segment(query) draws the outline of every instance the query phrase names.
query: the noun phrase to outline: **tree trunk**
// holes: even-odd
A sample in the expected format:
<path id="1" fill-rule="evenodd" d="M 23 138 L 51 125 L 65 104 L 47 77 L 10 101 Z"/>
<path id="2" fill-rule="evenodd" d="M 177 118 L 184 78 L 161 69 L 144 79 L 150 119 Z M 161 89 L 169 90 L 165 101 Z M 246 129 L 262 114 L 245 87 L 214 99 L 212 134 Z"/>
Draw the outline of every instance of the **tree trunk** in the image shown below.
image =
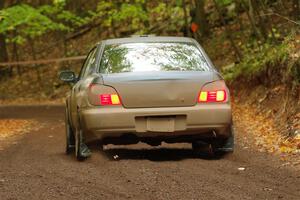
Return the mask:
<path id="1" fill-rule="evenodd" d="M 239 16 L 240 10 L 241 10 L 243 6 L 241 4 L 243 3 L 239 0 L 234 0 L 234 2 L 236 5 L 235 11 L 236 13 L 236 18 L 238 23 L 240 27 L 241 32 L 242 31 L 244 30 L 244 26 L 242 21 Z"/>
<path id="2" fill-rule="evenodd" d="M 143 11 L 146 13 L 149 13 L 149 11 L 147 7 L 147 1 L 143 2 L 145 3 L 141 3 Z M 149 19 L 148 19 L 144 21 L 144 27 L 147 31 L 147 33 L 148 33 L 150 25 L 150 23 Z"/>
<path id="3" fill-rule="evenodd" d="M 184 27 L 185 25 L 184 30 L 184 36 L 190 36 L 189 26 L 188 17 L 186 4 L 186 0 L 183 0 L 182 3 L 184 14 L 184 20 L 185 24 Z"/>
<path id="4" fill-rule="evenodd" d="M 240 51 L 236 45 L 233 38 L 230 30 L 227 26 L 225 22 L 225 20 L 222 15 L 221 10 L 216 0 L 213 0 L 214 3 L 218 13 L 219 13 L 219 16 L 223 26 L 225 27 L 225 33 L 230 42 L 233 49 L 235 53 L 236 57 L 239 62 L 242 60 L 242 55 Z"/>
<path id="5" fill-rule="evenodd" d="M 292 15 L 295 20 L 300 20 L 300 0 L 293 0 L 293 10 Z"/>
<path id="6" fill-rule="evenodd" d="M 195 23 L 199 26 L 200 32 L 202 37 L 208 36 L 209 34 L 209 25 L 207 19 L 207 18 L 204 7 L 205 5 L 205 0 L 195 0 L 196 9 L 195 12 Z"/>
<path id="7" fill-rule="evenodd" d="M 244 0 L 241 1 L 241 6 L 243 7 L 246 12 L 246 14 L 248 18 L 253 32 L 257 38 L 261 38 L 262 37 L 256 25 L 255 20 L 253 15 L 251 15 L 250 10 L 251 9 L 248 9 L 247 5 L 244 1 Z"/>
<path id="8" fill-rule="evenodd" d="M 19 56 L 18 47 L 16 42 L 13 42 L 13 60 L 15 61 L 19 61 Z M 20 77 L 21 73 L 21 69 L 19 65 L 15 67 L 17 68 L 17 73 Z M 13 32 L 13 37 L 16 37 L 17 35 L 17 33 L 15 29 Z"/>
<path id="9" fill-rule="evenodd" d="M 36 60 L 36 56 L 35 45 L 34 40 L 30 38 L 28 38 L 29 46 L 30 46 L 33 60 Z M 37 80 L 40 86 L 42 84 L 41 79 L 41 75 L 39 69 L 39 65 L 35 64 L 34 67 L 36 71 L 37 76 Z"/>
<path id="10" fill-rule="evenodd" d="M 112 19 L 111 22 L 111 29 L 114 37 L 117 38 L 118 38 L 118 35 L 116 29 L 117 29 L 115 23 L 114 19 Z"/>
<path id="11" fill-rule="evenodd" d="M 2 34 L 0 34 L 0 62 L 4 62 L 8 61 L 8 57 L 6 45 L 5 36 Z"/>
<path id="12" fill-rule="evenodd" d="M 0 62 L 4 62 L 8 61 L 8 55 L 6 46 L 6 42 L 5 39 L 6 39 L 4 34 L 0 34 Z M 4 8 L 4 1 L 1 0 L 0 3 L 0 10 Z"/>
<path id="13" fill-rule="evenodd" d="M 260 14 L 259 2 L 256 0 L 249 0 L 249 6 L 250 14 L 258 18 L 258 24 L 260 31 L 261 34 L 266 41 L 268 38 L 268 32 L 266 28 L 266 24 Z"/>
<path id="14" fill-rule="evenodd" d="M 8 60 L 8 54 L 6 44 L 6 38 L 4 34 L 0 34 L 0 62 L 7 62 Z M 1 79 L 3 75 L 7 75 L 8 73 L 8 76 L 11 72 L 11 68 L 7 67 L 5 68 L 1 67 L 0 70 L 0 77 Z M 0 3 L 0 10 L 4 8 L 4 1 L 1 0 Z"/>
<path id="15" fill-rule="evenodd" d="M 8 60 L 7 48 L 6 47 L 5 36 L 2 34 L 0 34 L 0 62 L 7 62 Z M 11 67 L 0 67 L 0 78 L 4 77 L 9 76 L 11 75 L 12 69 Z"/>
<path id="16" fill-rule="evenodd" d="M 276 39 L 275 34 L 273 30 L 273 26 L 275 26 L 275 24 L 272 17 L 267 17 L 265 16 L 268 11 L 267 7 L 263 1 L 259 1 L 260 6 L 259 4 L 260 10 L 262 11 L 262 15 L 265 17 L 262 17 L 262 19 L 266 25 L 266 30 L 269 29 L 270 34 L 271 32 L 272 42 L 276 42 Z"/>

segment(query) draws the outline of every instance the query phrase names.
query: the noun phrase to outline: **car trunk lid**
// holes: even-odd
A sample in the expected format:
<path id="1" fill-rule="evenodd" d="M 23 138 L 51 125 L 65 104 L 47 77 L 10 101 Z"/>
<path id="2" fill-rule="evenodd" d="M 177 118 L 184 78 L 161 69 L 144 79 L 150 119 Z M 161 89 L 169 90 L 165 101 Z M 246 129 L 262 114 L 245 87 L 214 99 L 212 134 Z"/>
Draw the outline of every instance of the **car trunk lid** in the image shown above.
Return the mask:
<path id="1" fill-rule="evenodd" d="M 192 106 L 196 104 L 199 93 L 204 84 L 213 80 L 213 72 L 197 72 L 186 71 L 184 72 L 134 72 L 110 74 L 106 74 L 102 75 L 104 84 L 115 88 L 121 99 L 123 106 L 127 108 L 170 107 Z"/>

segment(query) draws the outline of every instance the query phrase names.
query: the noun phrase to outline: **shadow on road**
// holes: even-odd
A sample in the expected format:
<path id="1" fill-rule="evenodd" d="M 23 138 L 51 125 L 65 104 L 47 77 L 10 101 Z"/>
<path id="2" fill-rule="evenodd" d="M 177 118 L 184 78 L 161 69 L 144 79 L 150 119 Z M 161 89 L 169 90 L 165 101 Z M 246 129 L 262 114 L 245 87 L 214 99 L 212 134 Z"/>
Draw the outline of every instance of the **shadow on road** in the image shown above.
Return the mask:
<path id="1" fill-rule="evenodd" d="M 186 159 L 198 159 L 213 160 L 217 160 L 223 157 L 224 156 L 219 155 L 213 157 L 208 154 L 204 152 L 200 154 L 195 154 L 195 152 L 191 149 L 166 148 L 144 149 L 133 149 L 121 148 L 117 148 L 115 149 L 111 149 L 100 151 L 111 160 L 140 160 L 161 161 L 178 161 Z"/>
<path id="2" fill-rule="evenodd" d="M 25 119 L 31 118 L 30 119 L 36 118 L 34 119 L 45 119 L 49 120 L 54 119 L 64 119 L 64 105 L 11 105 L 1 106 L 0 104 L 0 119 L 8 119 L 12 118 Z"/>

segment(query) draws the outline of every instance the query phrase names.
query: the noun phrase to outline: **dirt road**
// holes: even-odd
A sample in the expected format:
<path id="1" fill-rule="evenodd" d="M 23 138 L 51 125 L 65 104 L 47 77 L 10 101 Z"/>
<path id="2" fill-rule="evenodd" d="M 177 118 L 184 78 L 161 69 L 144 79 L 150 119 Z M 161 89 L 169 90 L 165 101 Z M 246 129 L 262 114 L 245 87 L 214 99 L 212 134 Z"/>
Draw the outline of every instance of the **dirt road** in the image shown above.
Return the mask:
<path id="1" fill-rule="evenodd" d="M 189 144 L 166 145 L 156 148 L 141 144 L 129 146 L 105 146 L 104 150 L 93 148 L 93 153 L 91 158 L 84 162 L 77 162 L 73 155 L 68 156 L 64 154 L 64 138 L 63 107 L 57 106 L 46 107 L 41 106 L 25 107 L 0 107 L 0 118 L 36 119 L 42 125 L 39 129 L 26 134 L 18 138 L 11 144 L 0 150 L 0 200 L 25 199 L 133 199 L 242 199 L 300 199 L 300 172 L 293 168 L 284 165 L 278 158 L 264 153 L 260 153 L 252 148 L 243 148 L 237 144 L 235 153 L 220 159 L 211 160 L 204 158 L 197 158 L 193 153 Z"/>

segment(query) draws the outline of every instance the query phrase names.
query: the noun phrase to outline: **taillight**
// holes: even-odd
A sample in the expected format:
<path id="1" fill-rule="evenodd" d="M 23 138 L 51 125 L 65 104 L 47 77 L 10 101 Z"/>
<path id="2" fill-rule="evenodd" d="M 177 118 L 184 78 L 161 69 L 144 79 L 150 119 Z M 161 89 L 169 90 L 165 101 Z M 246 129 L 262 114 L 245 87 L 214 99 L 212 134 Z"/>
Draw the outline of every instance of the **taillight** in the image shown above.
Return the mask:
<path id="1" fill-rule="evenodd" d="M 121 103 L 120 104 L 120 99 L 118 95 L 116 94 L 101 94 L 100 97 L 100 104 L 103 105 L 120 105 Z"/>
<path id="2" fill-rule="evenodd" d="M 111 87 L 98 84 L 91 84 L 89 88 L 89 102 L 93 105 L 107 106 L 114 105 L 121 105 L 121 101 L 119 96 L 114 88 Z"/>
<path id="3" fill-rule="evenodd" d="M 228 95 L 227 88 L 224 82 L 225 81 L 217 81 L 207 84 L 202 88 L 198 98 L 198 102 L 200 103 L 211 102 L 223 102 L 227 101 Z"/>
<path id="4" fill-rule="evenodd" d="M 225 101 L 226 97 L 226 92 L 225 90 L 222 90 L 218 91 L 202 91 L 200 94 L 199 98 L 199 102 L 221 102 Z"/>

